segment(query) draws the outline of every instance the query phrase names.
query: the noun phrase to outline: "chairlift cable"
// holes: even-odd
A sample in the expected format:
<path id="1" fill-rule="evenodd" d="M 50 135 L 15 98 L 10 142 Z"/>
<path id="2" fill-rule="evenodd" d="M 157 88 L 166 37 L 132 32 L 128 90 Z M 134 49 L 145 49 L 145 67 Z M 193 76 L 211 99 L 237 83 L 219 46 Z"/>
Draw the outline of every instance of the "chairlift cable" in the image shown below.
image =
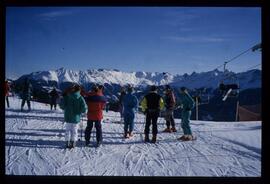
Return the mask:
<path id="1" fill-rule="evenodd" d="M 250 67 L 244 71 L 247 71 L 251 69 L 255 68 L 261 65 L 262 64 L 257 64 L 257 65 Z M 224 78 L 224 80 L 230 78 L 232 76 L 237 75 L 235 72 L 234 74 L 230 74 L 228 77 Z M 242 72 L 244 72 L 243 70 Z"/>

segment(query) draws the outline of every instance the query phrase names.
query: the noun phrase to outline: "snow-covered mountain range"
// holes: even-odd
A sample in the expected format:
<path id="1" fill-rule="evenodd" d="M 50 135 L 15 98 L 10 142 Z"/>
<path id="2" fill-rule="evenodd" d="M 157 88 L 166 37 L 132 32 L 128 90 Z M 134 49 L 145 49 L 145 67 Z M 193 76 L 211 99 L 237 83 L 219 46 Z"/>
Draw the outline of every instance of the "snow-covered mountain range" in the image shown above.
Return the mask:
<path id="1" fill-rule="evenodd" d="M 206 72 L 187 74 L 182 75 L 178 74 L 174 75 L 166 72 L 145 72 L 141 71 L 137 72 L 123 72 L 115 69 L 111 70 L 105 69 L 91 69 L 84 71 L 77 71 L 61 68 L 56 70 L 42 71 L 34 72 L 30 74 L 21 76 L 18 80 L 23 78 L 27 76 L 32 80 L 39 81 L 44 84 L 48 84 L 52 82 L 56 82 L 59 84 L 67 82 L 75 82 L 84 85 L 90 83 L 108 84 L 112 84 L 123 85 L 130 84 L 137 87 L 141 86 L 154 85 L 161 85 L 170 84 L 176 87 L 185 86 L 191 89 L 204 87 L 205 88 L 211 88 L 215 89 L 222 80 L 226 83 L 238 83 L 241 89 L 256 88 L 261 88 L 261 70 L 256 69 L 240 73 L 235 73 L 227 71 L 225 75 L 224 72 L 217 70 Z"/>

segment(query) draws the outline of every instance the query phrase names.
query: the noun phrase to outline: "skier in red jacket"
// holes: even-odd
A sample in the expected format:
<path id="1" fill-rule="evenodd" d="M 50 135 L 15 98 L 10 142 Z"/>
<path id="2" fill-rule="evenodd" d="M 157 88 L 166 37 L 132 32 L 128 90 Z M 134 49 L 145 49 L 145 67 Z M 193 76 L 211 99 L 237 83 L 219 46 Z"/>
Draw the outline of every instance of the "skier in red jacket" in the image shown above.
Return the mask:
<path id="1" fill-rule="evenodd" d="M 92 90 L 90 93 L 86 93 L 84 92 L 85 99 L 88 106 L 88 110 L 87 117 L 88 118 L 87 125 L 85 132 L 86 147 L 87 145 L 88 147 L 90 143 L 91 133 L 94 123 L 95 125 L 96 130 L 96 134 L 97 148 L 102 142 L 102 130 L 101 121 L 103 117 L 103 107 L 104 109 L 106 103 L 106 99 L 103 94 L 102 91 L 102 89 L 99 89 L 98 86 L 94 85 L 92 88 Z"/>

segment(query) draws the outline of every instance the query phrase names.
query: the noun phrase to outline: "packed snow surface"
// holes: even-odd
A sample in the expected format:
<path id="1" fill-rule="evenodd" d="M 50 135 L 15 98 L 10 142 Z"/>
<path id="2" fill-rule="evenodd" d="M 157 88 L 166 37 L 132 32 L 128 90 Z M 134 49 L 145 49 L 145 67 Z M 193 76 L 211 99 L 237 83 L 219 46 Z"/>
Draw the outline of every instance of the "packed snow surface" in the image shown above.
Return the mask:
<path id="1" fill-rule="evenodd" d="M 5 173 L 8 175 L 72 175 L 95 176 L 253 176 L 261 176 L 261 122 L 222 122 L 200 121 L 191 121 L 191 127 L 194 133 L 197 137 L 197 141 L 185 142 L 175 140 L 183 134 L 180 128 L 180 119 L 176 119 L 177 133 L 163 133 L 162 131 L 165 127 L 165 122 L 163 118 L 159 118 L 158 123 L 159 132 L 158 137 L 158 142 L 154 144 L 143 142 L 144 136 L 143 132 L 145 123 L 144 115 L 138 113 L 135 120 L 135 137 L 129 140 L 123 140 L 123 124 L 120 120 L 119 113 L 113 112 L 104 112 L 104 119 L 102 124 L 103 134 L 103 145 L 98 148 L 84 146 L 84 140 L 77 143 L 77 147 L 72 150 L 68 150 L 64 149 L 64 129 L 63 114 L 62 110 L 51 111 L 49 106 L 40 103 L 32 102 L 33 111 L 27 112 L 20 112 L 20 106 L 21 100 L 14 97 L 10 99 L 10 108 L 6 108 L 5 123 Z M 95 133 L 93 131 L 91 141 L 95 141 Z M 83 121 L 84 129 L 86 125 L 86 118 Z"/>

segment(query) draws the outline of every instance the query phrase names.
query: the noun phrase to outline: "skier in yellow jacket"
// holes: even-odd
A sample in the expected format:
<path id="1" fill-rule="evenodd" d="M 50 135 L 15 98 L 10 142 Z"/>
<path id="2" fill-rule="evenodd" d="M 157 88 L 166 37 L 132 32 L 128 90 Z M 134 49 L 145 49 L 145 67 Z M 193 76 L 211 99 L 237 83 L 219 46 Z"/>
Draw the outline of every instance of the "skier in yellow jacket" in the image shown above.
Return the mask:
<path id="1" fill-rule="evenodd" d="M 155 86 L 151 86 L 150 88 L 150 92 L 145 96 L 144 97 L 141 103 L 141 105 L 142 109 L 146 116 L 146 120 L 145 129 L 144 134 L 145 132 L 145 142 L 150 142 L 149 137 L 149 131 L 151 123 L 152 125 L 152 132 L 153 136 L 152 139 L 152 143 L 156 143 L 157 136 L 158 130 L 157 125 L 157 121 L 160 114 L 160 109 L 161 111 L 164 107 L 164 103 L 162 97 L 158 94 L 157 93 L 157 87 Z"/>

